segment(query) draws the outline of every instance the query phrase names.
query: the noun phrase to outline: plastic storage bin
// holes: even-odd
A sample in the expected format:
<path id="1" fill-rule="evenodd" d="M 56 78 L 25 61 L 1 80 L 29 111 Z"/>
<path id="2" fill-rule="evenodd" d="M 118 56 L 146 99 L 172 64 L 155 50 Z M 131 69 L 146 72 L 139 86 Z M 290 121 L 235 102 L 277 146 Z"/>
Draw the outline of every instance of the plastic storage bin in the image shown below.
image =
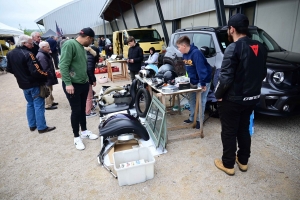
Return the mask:
<path id="1" fill-rule="evenodd" d="M 117 173 L 119 186 L 136 184 L 137 183 L 145 182 L 145 181 L 153 178 L 154 176 L 154 166 L 155 160 L 148 147 L 139 147 L 141 148 L 137 148 L 113 153 L 114 163 L 114 168 Z M 120 168 L 120 164 L 128 162 L 142 160 L 140 159 L 145 159 L 146 163 L 126 168 Z"/>

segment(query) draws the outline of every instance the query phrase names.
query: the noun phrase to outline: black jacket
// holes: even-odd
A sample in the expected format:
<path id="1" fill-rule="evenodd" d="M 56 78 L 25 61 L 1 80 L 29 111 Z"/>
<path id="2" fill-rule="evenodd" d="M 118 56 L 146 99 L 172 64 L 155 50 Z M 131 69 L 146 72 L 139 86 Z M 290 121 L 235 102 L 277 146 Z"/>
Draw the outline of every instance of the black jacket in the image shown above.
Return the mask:
<path id="1" fill-rule="evenodd" d="M 39 45 L 38 44 L 34 42 L 33 44 L 34 44 L 32 48 L 32 49 L 29 50 L 34 54 L 35 57 L 37 54 L 39 49 Z"/>
<path id="2" fill-rule="evenodd" d="M 48 86 L 52 86 L 53 85 L 58 84 L 58 81 L 56 76 L 54 67 L 53 63 L 52 58 L 49 53 L 44 52 L 43 50 L 39 49 L 38 53 L 36 57 L 44 71 L 48 73 L 47 81 L 46 85 Z"/>
<path id="3" fill-rule="evenodd" d="M 92 85 L 95 81 L 96 83 L 96 78 L 94 74 L 95 70 L 96 63 L 98 63 L 99 57 L 99 49 L 94 46 L 90 47 L 92 48 L 85 48 L 87 51 L 87 72 L 89 79 L 89 83 Z"/>
<path id="4" fill-rule="evenodd" d="M 8 65 L 7 66 L 7 71 L 11 73 L 16 77 L 19 87 L 19 88 L 23 89 L 27 89 L 38 86 L 45 83 L 47 80 L 47 72 L 44 72 L 42 68 L 31 51 L 25 47 L 17 47 L 11 51 L 7 54 Z"/>
<path id="5" fill-rule="evenodd" d="M 99 46 L 104 47 L 105 47 L 105 40 L 103 40 L 99 39 Z"/>
<path id="6" fill-rule="evenodd" d="M 265 77 L 267 72 L 266 63 L 267 55 L 267 51 L 263 45 L 259 42 L 251 39 L 247 37 L 242 37 L 237 41 L 229 45 L 224 52 L 224 56 L 217 86 L 216 85 L 215 95 L 217 99 L 229 100 L 240 104 L 249 105 L 253 105 L 258 102 L 261 90 L 262 82 Z"/>
<path id="7" fill-rule="evenodd" d="M 134 61 L 134 63 L 128 63 L 128 67 L 130 71 L 134 71 L 137 72 L 141 70 L 141 67 L 144 56 L 143 58 L 143 51 L 141 47 L 140 47 L 138 43 L 136 43 L 136 45 L 132 47 L 129 48 L 128 57 L 128 59 L 133 59 Z"/>

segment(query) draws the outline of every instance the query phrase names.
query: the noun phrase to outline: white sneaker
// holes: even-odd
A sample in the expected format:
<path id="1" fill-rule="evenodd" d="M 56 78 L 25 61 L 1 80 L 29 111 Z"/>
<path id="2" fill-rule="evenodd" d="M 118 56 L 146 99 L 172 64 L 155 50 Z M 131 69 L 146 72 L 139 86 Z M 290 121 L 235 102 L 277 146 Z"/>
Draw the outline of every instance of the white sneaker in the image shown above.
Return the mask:
<path id="1" fill-rule="evenodd" d="M 97 135 L 92 133 L 91 131 L 85 130 L 86 131 L 82 131 L 81 134 L 81 138 L 86 138 L 94 140 L 98 138 L 98 136 Z"/>
<path id="2" fill-rule="evenodd" d="M 85 148 L 85 146 L 82 141 L 80 137 L 75 137 L 74 139 L 74 143 L 76 147 L 76 149 L 80 150 L 84 150 Z"/>

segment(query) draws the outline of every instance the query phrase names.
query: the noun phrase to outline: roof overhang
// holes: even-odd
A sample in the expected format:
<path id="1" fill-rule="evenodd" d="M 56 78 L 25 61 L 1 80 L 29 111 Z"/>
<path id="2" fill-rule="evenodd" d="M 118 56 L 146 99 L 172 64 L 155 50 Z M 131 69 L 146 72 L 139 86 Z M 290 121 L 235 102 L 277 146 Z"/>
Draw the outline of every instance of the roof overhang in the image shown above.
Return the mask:
<path id="1" fill-rule="evenodd" d="M 123 13 L 131 9 L 131 1 L 134 6 L 144 0 L 107 0 L 105 4 L 99 14 L 101 18 L 103 18 L 103 14 L 105 20 L 110 22 L 122 15 L 121 14 L 120 11 L 119 6 L 119 4 Z"/>

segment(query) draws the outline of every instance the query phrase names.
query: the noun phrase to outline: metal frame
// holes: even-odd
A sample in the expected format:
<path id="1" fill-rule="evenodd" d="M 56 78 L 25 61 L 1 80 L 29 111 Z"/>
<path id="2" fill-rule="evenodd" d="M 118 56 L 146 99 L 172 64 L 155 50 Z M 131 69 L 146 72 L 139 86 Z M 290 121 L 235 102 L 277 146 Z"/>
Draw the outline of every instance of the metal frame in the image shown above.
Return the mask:
<path id="1" fill-rule="evenodd" d="M 130 0 L 130 3 L 135 17 L 138 28 L 140 28 L 141 27 L 139 21 L 139 19 L 138 19 L 134 4 L 133 5 L 132 0 Z"/>
<path id="2" fill-rule="evenodd" d="M 127 27 L 124 17 L 120 3 L 120 0 L 118 1 L 118 5 L 122 19 L 125 27 L 126 30 L 127 28 Z"/>
<path id="3" fill-rule="evenodd" d="M 219 27 L 220 26 L 225 26 L 227 25 L 225 13 L 224 2 L 223 0 L 215 0 L 215 4 L 217 17 Z"/>
<path id="4" fill-rule="evenodd" d="M 160 1 L 159 0 L 155 0 L 157 9 L 158 11 L 159 16 L 162 28 L 163 31 L 166 44 L 168 47 L 169 42 L 169 38 L 165 23 L 164 16 L 163 18 L 163 13 L 161 9 Z"/>

